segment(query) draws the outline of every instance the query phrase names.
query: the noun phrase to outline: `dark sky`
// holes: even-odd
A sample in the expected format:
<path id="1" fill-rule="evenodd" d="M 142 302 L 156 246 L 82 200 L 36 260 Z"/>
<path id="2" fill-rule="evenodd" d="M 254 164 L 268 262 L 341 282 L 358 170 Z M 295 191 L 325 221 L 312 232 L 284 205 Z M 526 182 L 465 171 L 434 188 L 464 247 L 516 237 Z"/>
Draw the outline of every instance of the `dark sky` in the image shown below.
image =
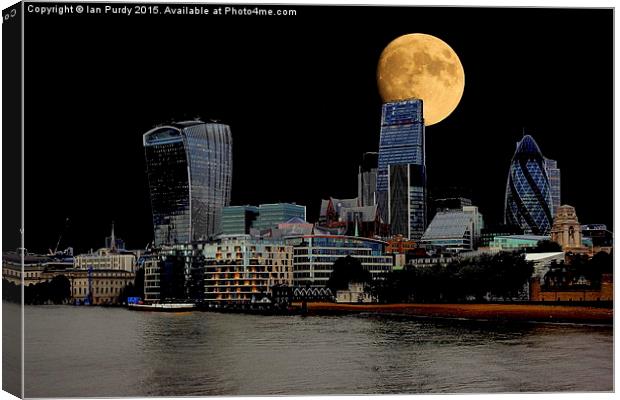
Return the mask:
<path id="1" fill-rule="evenodd" d="M 363 152 L 378 150 L 381 101 L 375 84 L 376 65 L 382 49 L 393 39 L 405 33 L 427 33 L 443 39 L 458 53 L 465 70 L 465 92 L 460 104 L 449 118 L 426 129 L 428 184 L 430 191 L 456 185 L 467 189 L 488 222 L 501 222 L 508 165 L 524 127 L 536 139 L 544 155 L 557 160 L 562 174 L 562 203 L 575 206 L 581 223 L 604 223 L 612 227 L 613 201 L 613 15 L 611 10 L 358 7 L 289 6 L 298 16 L 284 17 L 230 16 L 98 16 L 88 15 L 38 16 L 26 13 L 25 128 L 26 197 L 25 206 L 26 247 L 31 251 L 43 251 L 55 245 L 67 216 L 72 221 L 60 247 L 71 245 L 78 250 L 101 247 L 114 219 L 117 233 L 132 248 L 144 247 L 153 237 L 141 135 L 160 122 L 190 118 L 217 119 L 230 125 L 234 142 L 232 205 L 284 201 L 308 205 L 308 220 L 316 220 L 321 197 L 355 197 L 358 165 Z"/>

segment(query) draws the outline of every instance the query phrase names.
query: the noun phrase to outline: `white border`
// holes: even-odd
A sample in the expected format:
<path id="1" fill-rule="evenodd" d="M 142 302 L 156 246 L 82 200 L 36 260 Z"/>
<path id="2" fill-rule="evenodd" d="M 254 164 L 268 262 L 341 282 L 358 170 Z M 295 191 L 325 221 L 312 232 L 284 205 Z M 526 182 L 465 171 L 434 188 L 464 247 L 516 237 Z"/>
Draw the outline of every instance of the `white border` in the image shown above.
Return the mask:
<path id="1" fill-rule="evenodd" d="M 397 0 L 388 0 L 390 5 L 443 6 L 520 7 L 557 7 L 561 8 L 580 7 L 588 7 L 615 8 L 615 1 L 603 0 L 591 0 L 587 2 L 575 0 L 552 1 L 548 0 L 534 1 L 498 1 L 480 0 L 476 1 L 462 0 L 448 2 L 435 0 L 427 0 L 420 2 Z M 462 395 L 432 395 L 432 399 L 464 399 L 486 398 L 491 399 L 499 398 L 510 400 L 527 398 L 544 399 L 608 399 L 615 398 L 614 394 L 601 393 L 591 394 L 569 393 L 571 394 L 508 394 L 504 395 L 490 394 Z M 350 0 L 338 0 L 337 3 L 325 1 L 291 0 L 284 2 L 271 2 L 251 0 L 218 1 L 208 0 L 203 3 L 213 3 L 276 4 L 318 4 L 333 5 L 337 4 L 356 5 L 386 5 L 382 0 L 376 0 L 354 1 Z M 614 75 L 614 200 L 618 199 L 618 167 L 615 158 L 619 148 L 618 143 L 615 139 L 615 117 L 618 112 L 615 96 L 617 85 Z M 345 400 L 379 398 L 379 396 L 330 396 L 329 399 Z M 616 65 L 616 45 L 618 37 L 615 28 L 615 10 L 614 13 L 614 65 Z M 614 228 L 618 229 L 620 220 L 614 202 Z M 292 396 L 286 398 L 304 400 L 322 398 L 317 396 Z M 0 0 L 0 6 L 4 9 L 16 3 L 16 1 Z M 620 390 L 620 381 L 614 367 L 614 386 L 616 390 Z M 413 398 L 422 398 L 423 395 L 412 396 L 396 395 L 387 397 L 408 399 Z M 0 392 L 0 400 L 15 398 L 6 392 Z M 278 398 L 270 396 L 262 397 L 244 397 L 244 399 L 253 399 Z M 614 361 L 618 359 L 618 352 L 614 341 Z M 181 0 L 168 0 L 167 3 L 186 3 Z M 0 74 L 2 70 L 2 57 L 0 51 Z M 614 339 L 617 333 L 616 325 L 614 322 Z M 2 168 L 0 164 L 0 177 L 2 173 Z M 124 2 L 119 0 L 111 0 L 115 2 Z M 0 101 L 0 119 L 1 115 L 1 99 Z M 615 267 L 617 264 L 617 257 L 615 257 Z M 3 146 L 0 141 L 0 152 Z M 23 150 L 23 134 L 22 136 L 22 152 Z M 23 179 L 23 164 L 22 166 L 22 181 Z M 0 365 L 0 380 L 2 375 Z M 222 400 L 227 397 L 217 397 Z M 154 1 L 141 1 L 145 2 L 156 2 Z M 0 32 L 0 44 L 2 39 Z M 171 397 L 160 399 L 172 399 Z M 22 124 L 24 118 L 22 113 Z M 24 159 L 22 153 L 22 164 Z M 0 186 L 0 195 L 2 190 Z"/>

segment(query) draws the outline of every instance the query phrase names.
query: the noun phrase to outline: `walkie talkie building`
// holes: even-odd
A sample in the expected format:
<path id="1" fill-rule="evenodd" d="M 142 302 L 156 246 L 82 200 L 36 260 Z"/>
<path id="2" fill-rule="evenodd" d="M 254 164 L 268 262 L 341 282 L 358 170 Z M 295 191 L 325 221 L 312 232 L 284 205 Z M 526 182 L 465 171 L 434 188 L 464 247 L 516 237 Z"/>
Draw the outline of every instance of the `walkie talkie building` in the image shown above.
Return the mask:
<path id="1" fill-rule="evenodd" d="M 219 233 L 222 215 L 222 209 L 230 203 L 232 172 L 232 140 L 229 125 L 217 123 L 206 123 L 199 121 L 187 121 L 154 128 L 143 135 L 143 139 L 153 218 L 154 240 L 155 245 L 187 243 L 196 240 L 207 239 Z"/>
<path id="2" fill-rule="evenodd" d="M 524 232 L 536 235 L 548 235 L 551 229 L 553 218 L 553 207 L 552 192 L 544 158 L 535 140 L 530 135 L 526 135 L 517 144 L 516 151 L 512 159 L 507 180 L 505 203 L 505 223 L 522 228 Z"/>
<path id="3" fill-rule="evenodd" d="M 425 155 L 425 130 L 423 116 L 423 101 L 418 99 L 407 99 L 400 101 L 388 102 L 383 105 L 380 138 L 376 187 L 378 208 L 383 221 L 390 223 L 392 235 L 399 234 L 412 239 L 420 239 L 426 227 L 426 178 Z"/>

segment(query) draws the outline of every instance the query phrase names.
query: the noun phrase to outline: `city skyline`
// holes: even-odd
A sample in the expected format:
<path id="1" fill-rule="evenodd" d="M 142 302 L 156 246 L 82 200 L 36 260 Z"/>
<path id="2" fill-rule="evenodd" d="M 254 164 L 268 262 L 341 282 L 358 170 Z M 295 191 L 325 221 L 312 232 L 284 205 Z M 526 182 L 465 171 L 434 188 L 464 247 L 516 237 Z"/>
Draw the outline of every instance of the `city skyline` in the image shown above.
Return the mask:
<path id="1" fill-rule="evenodd" d="M 200 117 L 206 122 L 213 118 L 231 126 L 233 149 L 232 205 L 292 202 L 307 206 L 308 220 L 317 221 L 321 199 L 354 197 L 357 192 L 357 172 L 364 152 L 378 152 L 382 102 L 375 82 L 377 62 L 384 47 L 399 35 L 416 32 L 432 33 L 448 43 L 460 57 L 466 73 L 465 91 L 460 105 L 448 119 L 426 129 L 426 165 L 429 191 L 450 186 L 465 186 L 488 222 L 502 221 L 506 178 L 515 144 L 524 132 L 533 136 L 545 156 L 557 161 L 561 176 L 562 204 L 574 205 L 582 223 L 605 223 L 613 231 L 612 205 L 612 15 L 602 10 L 383 8 L 357 8 L 358 18 L 343 28 L 337 22 L 347 14 L 347 7 L 329 7 L 328 16 L 318 7 L 290 6 L 298 10 L 298 16 L 270 21 L 247 20 L 247 26 L 235 25 L 236 35 L 232 35 L 225 18 L 205 24 L 188 15 L 169 22 L 185 30 L 156 30 L 161 18 L 125 21 L 122 17 L 106 16 L 106 24 L 114 19 L 115 30 L 79 39 L 73 35 L 90 20 L 29 15 L 42 28 L 28 32 L 26 94 L 37 90 L 38 96 L 26 96 L 26 112 L 40 116 L 26 127 L 26 248 L 41 252 L 54 246 L 68 217 L 72 221 L 60 248 L 71 244 L 79 251 L 101 247 L 111 221 L 115 221 L 117 234 L 132 248 L 145 247 L 153 235 L 141 135 L 158 124 Z M 162 58 L 187 57 L 203 48 L 209 63 L 160 62 Z M 43 75 L 39 66 L 53 55 L 55 61 Z M 574 57 L 574 49 L 587 46 L 588 57 Z M 322 30 L 314 31 L 312 21 L 322 14 Z M 63 44 L 53 49 L 42 48 L 48 39 Z M 477 27 L 467 23 L 468 16 L 484 22 Z M 528 31 L 518 28 L 527 19 Z M 38 129 L 50 134 L 28 134 Z M 577 22 L 584 31 L 574 32 Z M 283 39 L 281 31 L 293 32 Z"/>

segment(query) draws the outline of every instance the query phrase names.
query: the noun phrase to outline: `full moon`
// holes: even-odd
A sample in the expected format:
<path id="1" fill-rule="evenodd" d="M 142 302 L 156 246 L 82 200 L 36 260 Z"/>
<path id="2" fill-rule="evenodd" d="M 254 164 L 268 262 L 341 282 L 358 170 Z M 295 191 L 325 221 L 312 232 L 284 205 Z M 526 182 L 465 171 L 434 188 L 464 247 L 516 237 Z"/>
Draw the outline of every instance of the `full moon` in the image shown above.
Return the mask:
<path id="1" fill-rule="evenodd" d="M 464 70 L 458 56 L 450 46 L 438 38 L 427 34 L 416 33 L 401 36 L 392 41 L 383 51 L 380 57 L 377 69 L 377 81 L 380 94 L 384 102 L 415 98 L 423 100 L 423 113 L 426 127 L 441 121 L 451 114 L 459 103 L 464 91 Z"/>

